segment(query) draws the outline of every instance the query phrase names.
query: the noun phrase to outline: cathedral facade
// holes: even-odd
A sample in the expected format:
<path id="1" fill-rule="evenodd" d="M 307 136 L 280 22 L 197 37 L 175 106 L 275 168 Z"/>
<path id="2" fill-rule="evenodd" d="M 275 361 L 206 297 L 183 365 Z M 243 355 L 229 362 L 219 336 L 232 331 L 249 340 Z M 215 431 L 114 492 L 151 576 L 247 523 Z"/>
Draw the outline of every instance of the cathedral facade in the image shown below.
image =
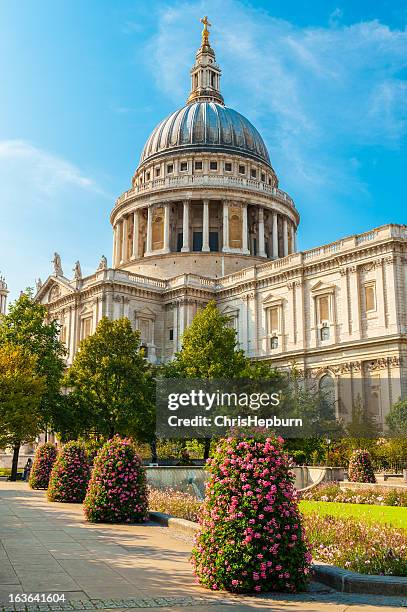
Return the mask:
<path id="1" fill-rule="evenodd" d="M 229 316 L 241 346 L 252 359 L 268 360 L 281 369 L 294 365 L 307 377 L 333 392 L 340 413 L 360 398 L 368 400 L 375 418 L 382 424 L 391 405 L 407 392 L 407 336 L 407 226 L 389 224 L 306 251 L 297 252 L 297 233 L 300 217 L 293 199 L 281 189 L 261 135 L 245 117 L 226 106 L 220 91 L 221 72 L 209 41 L 208 23 L 205 17 L 201 43 L 191 74 L 191 90 L 186 105 L 159 123 L 146 142 L 130 188 L 117 199 L 110 216 L 113 233 L 112 267 L 103 256 L 95 273 L 83 278 L 79 262 L 74 267 L 74 279 L 64 276 L 60 258 L 55 253 L 54 272 L 44 284 L 38 283 L 36 300 L 47 305 L 51 317 L 59 321 L 70 364 L 82 339 L 93 333 L 101 317 L 128 317 L 134 328 L 139 330 L 147 358 L 154 363 L 167 362 L 181 346 L 182 334 L 198 310 L 214 299 L 221 311 Z"/>

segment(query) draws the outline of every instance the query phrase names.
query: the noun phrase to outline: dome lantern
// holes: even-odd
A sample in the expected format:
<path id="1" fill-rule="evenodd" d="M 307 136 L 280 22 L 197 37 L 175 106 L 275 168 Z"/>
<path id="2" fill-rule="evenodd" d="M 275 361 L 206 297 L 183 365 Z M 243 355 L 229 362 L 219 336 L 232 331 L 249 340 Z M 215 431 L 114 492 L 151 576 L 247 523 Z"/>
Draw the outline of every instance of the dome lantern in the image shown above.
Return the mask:
<path id="1" fill-rule="evenodd" d="M 220 81 L 221 71 L 216 62 L 215 52 L 210 45 L 208 26 L 211 26 L 207 16 L 201 19 L 204 26 L 202 32 L 202 40 L 201 45 L 197 52 L 195 64 L 191 70 L 191 92 L 186 103 L 189 104 L 199 101 L 216 102 L 223 105 L 224 101 L 220 91 Z"/>

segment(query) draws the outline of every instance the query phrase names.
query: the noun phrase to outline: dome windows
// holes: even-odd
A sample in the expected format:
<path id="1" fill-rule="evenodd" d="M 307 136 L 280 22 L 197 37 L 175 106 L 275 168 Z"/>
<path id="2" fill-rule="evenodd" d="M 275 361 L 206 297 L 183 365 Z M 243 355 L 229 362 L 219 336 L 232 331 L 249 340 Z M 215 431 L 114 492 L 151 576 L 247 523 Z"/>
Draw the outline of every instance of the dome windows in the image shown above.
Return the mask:
<path id="1" fill-rule="evenodd" d="M 225 170 L 225 172 L 232 172 L 232 163 L 230 162 L 225 162 L 224 168 Z"/>
<path id="2" fill-rule="evenodd" d="M 239 174 L 244 175 L 246 174 L 246 169 L 245 165 L 239 164 Z"/>

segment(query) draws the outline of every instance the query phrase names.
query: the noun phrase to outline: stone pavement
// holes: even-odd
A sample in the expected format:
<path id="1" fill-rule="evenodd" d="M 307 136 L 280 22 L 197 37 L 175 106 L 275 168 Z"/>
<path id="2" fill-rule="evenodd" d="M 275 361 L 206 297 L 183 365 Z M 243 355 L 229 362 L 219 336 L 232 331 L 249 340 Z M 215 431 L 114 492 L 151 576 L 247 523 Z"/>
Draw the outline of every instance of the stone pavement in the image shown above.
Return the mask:
<path id="1" fill-rule="evenodd" d="M 173 534 L 165 527 L 150 523 L 143 525 L 95 525 L 85 522 L 80 505 L 48 503 L 42 491 L 31 491 L 25 483 L 0 482 L 0 609 L 22 611 L 26 609 L 25 603 L 10 604 L 10 595 L 24 594 L 65 594 L 66 603 L 28 603 L 27 610 L 38 612 L 90 609 L 121 610 L 132 608 L 144 608 L 176 611 L 192 606 L 195 612 L 212 611 L 226 611 L 231 608 L 237 612 L 254 609 L 293 612 L 321 612 L 327 610 L 377 612 L 407 605 L 406 600 L 339 594 L 321 585 L 313 584 L 309 593 L 292 596 L 282 594 L 258 597 L 236 596 L 226 593 L 211 593 L 195 584 L 188 559 L 192 543 Z"/>

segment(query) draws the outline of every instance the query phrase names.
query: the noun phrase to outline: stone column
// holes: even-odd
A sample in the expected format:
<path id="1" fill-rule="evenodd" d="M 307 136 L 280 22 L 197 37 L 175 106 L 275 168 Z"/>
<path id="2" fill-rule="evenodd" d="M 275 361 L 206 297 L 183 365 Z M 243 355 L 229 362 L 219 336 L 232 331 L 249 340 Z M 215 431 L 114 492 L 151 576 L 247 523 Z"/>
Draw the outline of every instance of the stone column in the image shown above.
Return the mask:
<path id="1" fill-rule="evenodd" d="M 278 224 L 277 213 L 273 213 L 272 238 L 272 254 L 273 258 L 278 258 L 279 254 L 278 249 Z"/>
<path id="2" fill-rule="evenodd" d="M 296 252 L 295 245 L 295 229 L 293 224 L 290 224 L 291 240 L 291 253 L 292 253 Z"/>
<path id="3" fill-rule="evenodd" d="M 284 257 L 288 255 L 288 226 L 287 219 L 285 216 L 283 219 L 283 253 Z"/>
<path id="4" fill-rule="evenodd" d="M 117 233 L 118 235 L 117 228 L 117 223 L 113 228 L 113 242 L 112 261 L 112 267 L 114 268 L 117 264 L 116 265 L 117 259 Z"/>
<path id="5" fill-rule="evenodd" d="M 250 253 L 248 247 L 248 211 L 247 209 L 248 207 L 246 203 L 242 204 L 243 208 L 242 231 L 242 249 L 244 254 L 248 254 Z"/>
<path id="6" fill-rule="evenodd" d="M 203 233 L 202 252 L 210 252 L 209 241 L 209 200 L 203 200 Z"/>
<path id="7" fill-rule="evenodd" d="M 152 230 L 153 210 L 153 206 L 151 205 L 149 206 L 148 207 L 147 228 L 147 238 L 146 251 L 146 255 L 150 255 L 152 251 Z"/>
<path id="8" fill-rule="evenodd" d="M 225 252 L 229 252 L 229 204 L 227 200 L 223 200 L 223 246 L 222 251 Z"/>
<path id="9" fill-rule="evenodd" d="M 169 203 L 165 203 L 164 208 L 164 239 L 163 252 L 165 253 L 169 253 L 170 251 L 169 241 L 170 227 L 170 205 Z"/>
<path id="10" fill-rule="evenodd" d="M 258 212 L 258 255 L 261 257 L 266 257 L 265 246 L 264 223 L 264 211 L 263 207 L 259 207 Z"/>
<path id="11" fill-rule="evenodd" d="M 189 200 L 184 200 L 183 203 L 183 245 L 180 252 L 190 252 L 189 241 L 189 210 L 190 204 Z"/>
<path id="12" fill-rule="evenodd" d="M 125 262 L 127 258 L 127 248 L 128 226 L 128 217 L 125 217 L 123 221 L 122 222 L 122 231 L 121 252 L 121 258 L 120 262 L 121 264 Z"/>
<path id="13" fill-rule="evenodd" d="M 138 210 L 133 211 L 133 225 L 132 248 L 132 252 L 131 259 L 135 260 L 134 259 L 138 258 L 139 250 L 139 219 Z"/>

